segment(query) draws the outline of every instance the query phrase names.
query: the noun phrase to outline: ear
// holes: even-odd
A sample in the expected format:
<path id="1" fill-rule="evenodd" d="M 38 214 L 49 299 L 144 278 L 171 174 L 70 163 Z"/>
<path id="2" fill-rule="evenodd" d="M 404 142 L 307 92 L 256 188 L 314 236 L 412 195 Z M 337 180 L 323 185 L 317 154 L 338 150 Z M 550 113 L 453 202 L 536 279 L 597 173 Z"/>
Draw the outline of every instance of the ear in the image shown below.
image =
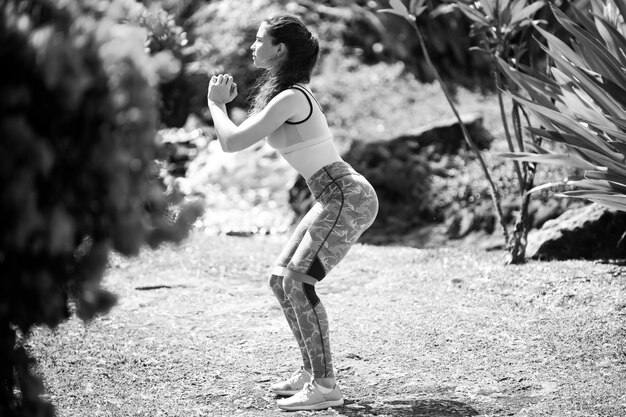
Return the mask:
<path id="1" fill-rule="evenodd" d="M 285 44 L 283 43 L 279 43 L 278 46 L 277 50 L 277 54 L 281 55 L 285 53 L 287 49 Z"/>

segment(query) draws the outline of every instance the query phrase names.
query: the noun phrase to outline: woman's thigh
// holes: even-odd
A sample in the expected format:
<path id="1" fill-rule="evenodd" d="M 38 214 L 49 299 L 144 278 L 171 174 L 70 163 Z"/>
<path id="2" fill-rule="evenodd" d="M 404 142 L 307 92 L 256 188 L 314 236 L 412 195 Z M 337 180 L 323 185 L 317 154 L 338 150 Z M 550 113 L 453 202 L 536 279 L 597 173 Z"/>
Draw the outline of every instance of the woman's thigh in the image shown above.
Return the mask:
<path id="1" fill-rule="evenodd" d="M 293 255 L 301 244 L 312 223 L 316 220 L 322 211 L 322 207 L 320 203 L 313 204 L 313 206 L 301 220 L 292 233 L 289 239 L 283 248 L 275 263 L 275 275 L 285 275 L 278 269 L 287 267 L 292 259 Z"/>
<path id="2" fill-rule="evenodd" d="M 362 184 L 347 180 L 332 184 L 333 189 L 328 191 L 333 194 L 333 198 L 327 199 L 327 204 L 320 204 L 319 212 L 307 222 L 307 228 L 301 236 L 299 243 L 291 255 L 291 259 L 285 268 L 312 277 L 318 281 L 324 278 L 345 256 L 360 236 L 372 224 L 378 209 L 378 202 L 375 194 L 368 183 Z M 304 282 L 309 282 L 308 278 L 303 276 Z"/>

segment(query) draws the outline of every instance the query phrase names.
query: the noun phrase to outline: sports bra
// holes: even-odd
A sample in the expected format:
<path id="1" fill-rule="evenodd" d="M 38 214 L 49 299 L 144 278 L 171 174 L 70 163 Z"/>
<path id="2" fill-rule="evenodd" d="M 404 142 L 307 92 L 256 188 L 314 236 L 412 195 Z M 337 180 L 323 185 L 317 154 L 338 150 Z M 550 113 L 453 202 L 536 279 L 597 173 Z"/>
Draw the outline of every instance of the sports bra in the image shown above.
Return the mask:
<path id="1" fill-rule="evenodd" d="M 325 117 L 318 102 L 309 90 L 298 83 L 290 87 L 303 93 L 308 101 L 310 109 L 309 114 L 302 120 L 294 122 L 287 121 L 267 137 L 267 143 L 281 154 L 293 168 L 297 170 L 306 180 L 324 166 L 342 160 L 335 147 L 332 136 Z M 318 106 L 313 106 L 312 98 Z"/>

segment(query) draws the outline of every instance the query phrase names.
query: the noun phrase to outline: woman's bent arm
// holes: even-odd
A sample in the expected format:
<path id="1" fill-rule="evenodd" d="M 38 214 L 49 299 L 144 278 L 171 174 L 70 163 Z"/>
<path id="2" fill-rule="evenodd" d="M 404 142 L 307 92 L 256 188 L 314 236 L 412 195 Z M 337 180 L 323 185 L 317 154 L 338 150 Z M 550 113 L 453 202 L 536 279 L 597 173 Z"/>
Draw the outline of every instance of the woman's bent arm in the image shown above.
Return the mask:
<path id="1" fill-rule="evenodd" d="M 229 140 L 228 140 L 237 129 L 237 126 L 232 122 L 228 116 L 226 106 L 224 103 L 216 103 L 209 100 L 208 105 L 216 131 L 217 137 L 223 151 L 226 152 L 233 152 L 247 148 L 259 140 L 256 140 L 247 145 L 236 150 L 232 143 L 229 147 Z"/>
<path id="2" fill-rule="evenodd" d="M 302 106 L 301 98 L 296 95 L 293 90 L 285 90 L 272 99 L 264 109 L 248 118 L 238 126 L 230 120 L 224 103 L 219 103 L 209 100 L 209 107 L 220 144 L 222 148 L 225 152 L 236 152 L 247 148 L 264 138 L 276 130 L 287 120 L 295 115 L 299 106 Z"/>

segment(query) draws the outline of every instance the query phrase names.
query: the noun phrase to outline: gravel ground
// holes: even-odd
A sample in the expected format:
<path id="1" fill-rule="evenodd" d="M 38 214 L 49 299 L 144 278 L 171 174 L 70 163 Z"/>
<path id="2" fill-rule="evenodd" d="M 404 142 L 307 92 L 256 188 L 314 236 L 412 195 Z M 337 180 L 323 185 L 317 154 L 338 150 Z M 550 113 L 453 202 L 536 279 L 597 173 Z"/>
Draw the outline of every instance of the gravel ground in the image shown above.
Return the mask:
<path id="1" fill-rule="evenodd" d="M 505 252 L 488 252 L 466 247 L 430 249 L 357 245 L 317 289 L 329 313 L 335 367 L 347 403 L 343 407 L 317 412 L 298 412 L 291 415 L 361 416 L 626 416 L 626 268 L 616 264 L 585 261 L 533 262 L 518 266 L 505 266 Z M 266 275 L 286 235 L 236 237 L 197 232 L 180 247 L 165 247 L 132 260 L 115 258 L 103 285 L 119 295 L 119 304 L 107 315 L 85 324 L 74 318 L 54 330 L 36 329 L 28 342 L 46 382 L 47 398 L 56 405 L 59 417 L 92 416 L 284 416 L 267 389 L 270 382 L 287 376 L 298 367 L 299 353 L 280 310 L 267 285 Z"/>

